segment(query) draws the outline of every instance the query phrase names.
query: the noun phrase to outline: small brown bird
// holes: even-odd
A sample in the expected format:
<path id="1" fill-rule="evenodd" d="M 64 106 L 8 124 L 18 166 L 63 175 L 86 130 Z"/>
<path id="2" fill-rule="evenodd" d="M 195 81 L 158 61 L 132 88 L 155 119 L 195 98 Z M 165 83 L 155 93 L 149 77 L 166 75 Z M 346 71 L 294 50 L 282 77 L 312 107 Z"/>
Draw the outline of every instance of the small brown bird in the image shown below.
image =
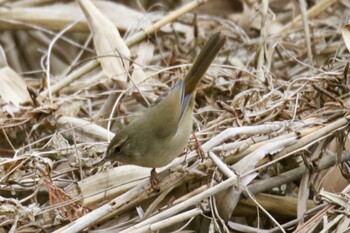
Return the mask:
<path id="1" fill-rule="evenodd" d="M 219 32 L 211 36 L 195 60 L 189 72 L 183 80 L 180 79 L 176 85 L 170 90 L 166 96 L 156 102 L 157 104 L 149 108 L 141 115 L 135 119 L 129 124 L 116 132 L 108 147 L 105 158 L 115 161 L 147 167 L 153 168 L 151 175 L 151 180 L 156 168 L 161 167 L 166 165 L 179 155 L 185 146 L 191 134 L 193 123 L 193 112 L 196 89 L 197 85 L 202 77 L 225 42 L 225 38 Z"/>

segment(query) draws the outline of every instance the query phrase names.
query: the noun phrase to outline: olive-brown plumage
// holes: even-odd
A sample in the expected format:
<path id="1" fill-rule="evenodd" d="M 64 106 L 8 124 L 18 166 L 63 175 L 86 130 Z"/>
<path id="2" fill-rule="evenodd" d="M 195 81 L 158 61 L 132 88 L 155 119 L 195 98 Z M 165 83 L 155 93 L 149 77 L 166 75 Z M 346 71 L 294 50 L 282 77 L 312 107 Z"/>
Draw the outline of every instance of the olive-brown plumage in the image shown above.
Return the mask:
<path id="1" fill-rule="evenodd" d="M 165 166 L 181 153 L 189 138 L 192 130 L 194 101 L 195 94 L 197 85 L 202 77 L 225 42 L 225 38 L 219 33 L 215 33 L 206 43 L 195 60 L 190 70 L 183 80 L 179 80 L 175 87 L 172 88 L 167 95 L 157 102 L 157 104 L 149 108 L 141 115 L 132 121 L 131 123 L 119 130 L 109 144 L 106 154 L 106 159 L 115 160 L 120 162 L 154 168 Z"/>

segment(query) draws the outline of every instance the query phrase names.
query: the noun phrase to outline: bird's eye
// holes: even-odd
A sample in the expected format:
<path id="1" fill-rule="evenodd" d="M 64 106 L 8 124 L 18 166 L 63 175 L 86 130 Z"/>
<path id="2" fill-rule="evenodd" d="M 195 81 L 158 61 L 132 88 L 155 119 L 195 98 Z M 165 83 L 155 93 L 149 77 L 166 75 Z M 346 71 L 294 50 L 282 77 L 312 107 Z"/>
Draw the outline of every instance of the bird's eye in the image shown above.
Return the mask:
<path id="1" fill-rule="evenodd" d="M 121 151 L 121 147 L 120 146 L 116 146 L 114 149 L 114 153 L 120 153 Z"/>

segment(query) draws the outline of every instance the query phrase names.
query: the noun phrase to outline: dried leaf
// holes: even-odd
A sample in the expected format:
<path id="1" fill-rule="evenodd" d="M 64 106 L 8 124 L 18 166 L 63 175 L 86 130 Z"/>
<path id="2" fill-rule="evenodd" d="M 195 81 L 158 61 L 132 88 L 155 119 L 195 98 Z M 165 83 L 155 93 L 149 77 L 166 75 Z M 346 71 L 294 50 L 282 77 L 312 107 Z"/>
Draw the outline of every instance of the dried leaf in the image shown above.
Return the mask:
<path id="1" fill-rule="evenodd" d="M 346 215 L 344 215 L 337 227 L 336 232 L 337 233 L 341 233 L 346 232 L 349 228 L 350 222 L 350 218 Z"/>
<path id="2" fill-rule="evenodd" d="M 100 203 L 104 201 L 109 200 L 114 197 L 130 189 L 140 183 L 145 178 L 149 177 L 151 169 L 132 165 L 124 165 L 126 166 L 121 166 L 98 173 L 83 180 L 77 183 L 77 188 L 83 198 L 83 205 L 90 208 L 94 207 Z M 68 193 L 72 193 L 76 192 L 74 187 L 70 187 L 67 191 Z"/>
<path id="3" fill-rule="evenodd" d="M 349 52 L 350 52 L 350 24 L 347 24 L 343 26 L 342 29 L 342 36 L 345 44 Z"/>
<path id="4" fill-rule="evenodd" d="M 18 21 L 43 27 L 47 29 L 56 30 L 61 30 L 69 24 L 78 21 L 80 21 L 71 29 L 76 32 L 88 32 L 88 27 L 85 21 L 80 19 L 84 16 L 75 1 L 70 3 L 61 3 L 55 0 L 54 4 L 42 6 L 30 7 L 10 7 L 3 11 L 0 11 L 0 17 L 5 19 Z M 93 1 L 97 8 L 102 12 L 121 30 L 128 30 L 132 28 L 138 29 L 142 27 L 150 26 L 151 22 L 155 20 L 156 15 L 147 15 L 124 5 L 110 1 L 98 0 L 100 1 Z M 28 28 L 21 24 L 14 24 L 13 27 L 20 28 Z M 4 25 L 0 24 L 0 28 L 4 30 Z"/>
<path id="5" fill-rule="evenodd" d="M 321 190 L 319 194 L 321 196 L 328 200 L 330 202 L 337 205 L 341 206 L 343 208 L 347 209 L 349 208 L 349 204 L 347 198 L 343 197 L 340 195 L 325 191 L 326 190 Z"/>
<path id="6" fill-rule="evenodd" d="M 25 103 L 23 102 L 31 101 L 29 94 L 27 90 L 27 86 L 24 80 L 13 70 L 9 67 L 5 67 L 5 68 L 0 69 L 0 96 L 4 101 L 8 103 L 12 102 L 14 104 L 20 107 L 20 103 Z"/>
<path id="7" fill-rule="evenodd" d="M 267 154 L 271 154 L 276 153 L 281 150 L 287 146 L 292 144 L 296 142 L 296 138 L 294 137 L 290 137 L 292 138 L 284 139 L 279 141 L 267 143 L 267 144 L 262 146 L 250 154 L 245 157 L 241 160 L 235 164 L 233 166 L 234 170 L 239 174 L 243 174 L 248 171 L 253 170 L 260 160 L 264 158 Z"/>
<path id="8" fill-rule="evenodd" d="M 300 186 L 298 194 L 298 198 L 297 213 L 298 218 L 301 218 L 305 213 L 307 209 L 307 203 L 309 195 L 309 188 L 310 174 L 309 172 L 305 172 L 303 176 L 300 183 L 301 183 Z"/>
<path id="9" fill-rule="evenodd" d="M 129 72 L 129 63 L 130 53 L 129 49 L 120 35 L 116 26 L 93 5 L 90 0 L 80 0 L 79 3 L 88 21 L 90 29 L 93 35 L 93 38 L 96 51 L 103 70 L 109 77 L 116 77 L 117 80 L 124 82 L 126 82 L 128 77 L 127 72 Z"/>
<path id="10" fill-rule="evenodd" d="M 69 100 L 64 102 L 64 103 L 60 105 L 58 110 L 56 112 L 57 115 L 60 115 L 72 117 L 76 117 L 79 113 L 83 105 L 83 101 L 82 100 L 78 100 L 74 99 L 73 100 Z"/>
<path id="11" fill-rule="evenodd" d="M 226 221 L 230 219 L 232 214 L 240 199 L 242 191 L 243 191 L 242 188 L 233 186 L 232 187 L 215 195 L 216 206 L 220 216 Z M 258 174 L 259 173 L 254 173 L 247 176 L 243 177 L 240 181 L 242 185 L 248 185 Z"/>
<path id="12" fill-rule="evenodd" d="M 8 64 L 5 52 L 3 48 L 4 47 L 0 45 L 0 68 L 7 67 L 8 65 Z"/>
<path id="13" fill-rule="evenodd" d="M 133 65 L 134 67 L 132 75 L 132 79 L 135 84 L 138 84 L 146 80 L 147 76 L 143 70 L 143 67 L 149 65 L 153 56 L 154 50 L 154 45 L 150 43 L 142 43 L 138 46 L 137 53 L 137 57 Z"/>

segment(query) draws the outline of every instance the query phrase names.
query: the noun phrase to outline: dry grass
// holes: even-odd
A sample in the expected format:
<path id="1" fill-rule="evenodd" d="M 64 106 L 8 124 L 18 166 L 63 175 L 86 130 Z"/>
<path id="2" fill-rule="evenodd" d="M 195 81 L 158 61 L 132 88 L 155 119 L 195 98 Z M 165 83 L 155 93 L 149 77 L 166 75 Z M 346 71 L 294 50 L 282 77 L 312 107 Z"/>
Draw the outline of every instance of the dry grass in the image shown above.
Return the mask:
<path id="1" fill-rule="evenodd" d="M 210 1 L 197 11 L 201 1 L 190 2 L 183 6 L 175 5 L 171 13 L 164 14 L 164 4 L 144 3 L 145 12 L 140 5 L 128 6 L 106 1 L 91 2 L 87 0 L 58 2 L 43 0 L 39 1 L 0 1 L 0 42 L 1 46 L 0 61 L 0 232 L 76 232 L 88 229 L 93 232 L 105 229 L 121 232 L 172 232 L 180 229 L 198 232 L 343 232 L 349 229 L 348 207 L 350 191 L 347 180 L 349 176 L 349 71 L 350 27 L 347 23 L 349 19 L 350 5 L 347 1 L 278 1 L 246 1 L 241 12 L 232 12 L 233 1 Z M 158 170 L 160 178 L 159 192 L 150 187 L 149 176 L 150 169 L 108 162 L 100 162 L 115 129 L 128 122 L 177 81 L 186 71 L 206 39 L 214 31 L 221 31 L 227 38 L 227 42 L 202 80 L 197 92 L 194 133 L 183 153 L 168 166 Z"/>

